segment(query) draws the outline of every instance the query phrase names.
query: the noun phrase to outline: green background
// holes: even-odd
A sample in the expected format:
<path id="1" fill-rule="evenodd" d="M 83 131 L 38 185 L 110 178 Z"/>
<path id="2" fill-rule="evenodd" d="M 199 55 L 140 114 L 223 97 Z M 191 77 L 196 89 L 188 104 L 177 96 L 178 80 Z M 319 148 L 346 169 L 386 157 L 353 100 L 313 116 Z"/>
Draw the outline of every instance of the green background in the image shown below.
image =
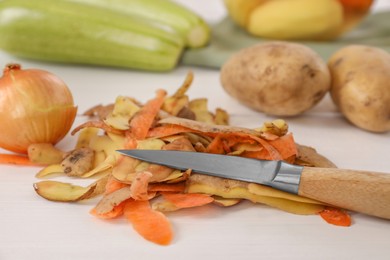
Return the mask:
<path id="1" fill-rule="evenodd" d="M 242 48 L 251 46 L 262 42 L 266 42 L 267 40 L 251 36 L 232 22 L 230 18 L 226 17 L 220 22 L 211 26 L 212 32 L 212 37 L 209 45 L 200 49 L 189 49 L 184 52 L 181 62 L 185 65 L 194 65 L 204 67 L 219 69 L 230 56 Z M 299 41 L 294 41 L 307 45 L 318 53 L 325 61 L 337 50 L 349 44 L 360 44 L 369 45 L 382 48 L 390 53 L 390 10 L 369 15 L 360 23 L 360 25 L 337 40 L 329 42 Z"/>

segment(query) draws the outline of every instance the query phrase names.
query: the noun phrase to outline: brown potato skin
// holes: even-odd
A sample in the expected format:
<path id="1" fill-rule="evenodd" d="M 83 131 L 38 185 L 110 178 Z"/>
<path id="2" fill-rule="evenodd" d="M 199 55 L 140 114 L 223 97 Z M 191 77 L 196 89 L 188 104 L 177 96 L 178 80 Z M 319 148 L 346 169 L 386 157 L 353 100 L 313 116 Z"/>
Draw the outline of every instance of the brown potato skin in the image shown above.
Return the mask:
<path id="1" fill-rule="evenodd" d="M 283 116 L 293 116 L 298 115 L 309 109 L 318 103 L 329 90 L 331 81 L 329 71 L 325 62 L 312 50 L 304 45 L 292 43 L 275 41 L 271 42 L 258 44 L 241 50 L 228 59 L 222 67 L 220 76 L 221 84 L 227 93 L 245 105 L 255 110 L 263 112 L 270 115 Z"/>
<path id="2" fill-rule="evenodd" d="M 350 45 L 339 50 L 330 57 L 328 64 L 332 78 L 331 97 L 342 113 L 350 122 L 358 127 L 368 131 L 377 132 L 386 132 L 390 130 L 390 54 L 385 51 L 378 48 L 360 45 Z"/>

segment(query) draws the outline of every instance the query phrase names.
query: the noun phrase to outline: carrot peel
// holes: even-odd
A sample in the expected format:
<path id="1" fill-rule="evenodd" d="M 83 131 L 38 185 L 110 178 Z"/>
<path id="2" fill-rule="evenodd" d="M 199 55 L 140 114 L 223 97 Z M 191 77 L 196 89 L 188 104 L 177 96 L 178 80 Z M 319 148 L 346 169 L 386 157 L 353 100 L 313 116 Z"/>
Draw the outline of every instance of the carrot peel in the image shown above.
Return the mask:
<path id="1" fill-rule="evenodd" d="M 158 90 L 155 98 L 147 102 L 137 113 L 130 122 L 130 127 L 131 131 L 136 139 L 139 140 L 146 138 L 149 130 L 152 125 L 155 118 L 164 102 L 166 94 L 165 90 Z"/>
<path id="2" fill-rule="evenodd" d="M 25 166 L 42 166 L 42 165 L 32 162 L 31 162 L 27 156 L 14 154 L 0 154 L 0 164 L 9 164 Z"/>
<path id="3" fill-rule="evenodd" d="M 173 238 L 173 232 L 171 224 L 164 214 L 158 211 L 153 210 L 150 205 L 149 201 L 138 200 L 138 201 L 131 199 L 125 202 L 124 210 L 124 214 L 126 218 L 132 225 L 135 230 L 143 237 L 147 240 L 160 245 L 169 245 Z"/>
<path id="4" fill-rule="evenodd" d="M 210 203 L 214 201 L 214 200 L 211 196 L 206 194 L 190 193 L 164 193 L 163 195 L 164 199 L 175 205 L 175 207 L 180 208 L 188 208 L 202 206 Z"/>
<path id="5" fill-rule="evenodd" d="M 335 208 L 328 207 L 319 213 L 320 215 L 327 223 L 339 226 L 351 226 L 351 218 L 349 214 L 343 210 Z"/>
<path id="6" fill-rule="evenodd" d="M 99 218 L 104 219 L 112 219 L 120 216 L 123 215 L 124 203 L 120 203 L 119 205 L 112 207 L 114 208 L 110 211 L 105 213 L 98 213 L 96 209 L 97 208 L 93 208 L 89 213 Z"/>
<path id="7" fill-rule="evenodd" d="M 109 194 L 126 186 L 128 186 L 127 185 L 121 182 L 120 182 L 113 178 L 109 178 L 105 187 L 105 194 Z"/>
<path id="8" fill-rule="evenodd" d="M 147 200 L 149 199 L 148 190 L 148 186 L 150 178 L 153 176 L 151 172 L 146 171 L 142 171 L 137 173 L 132 184 L 130 188 L 131 193 L 131 197 L 135 199 L 136 200 Z"/>

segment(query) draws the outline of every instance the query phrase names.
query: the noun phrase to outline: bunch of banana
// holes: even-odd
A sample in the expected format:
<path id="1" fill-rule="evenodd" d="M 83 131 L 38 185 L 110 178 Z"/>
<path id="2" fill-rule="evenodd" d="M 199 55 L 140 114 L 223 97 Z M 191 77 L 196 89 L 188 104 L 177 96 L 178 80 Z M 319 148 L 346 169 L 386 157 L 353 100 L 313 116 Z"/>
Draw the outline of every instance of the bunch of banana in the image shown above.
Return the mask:
<path id="1" fill-rule="evenodd" d="M 175 67 L 184 48 L 197 48 L 206 45 L 210 39 L 210 29 L 207 23 L 199 16 L 190 10 L 170 0 L 55 0 L 2 0 L 0 4 L 0 49 L 21 57 L 59 62 L 121 67 L 144 70 L 157 71 L 166 71 Z"/>
<path id="2" fill-rule="evenodd" d="M 228 12 L 231 18 L 240 26 L 253 35 L 268 38 L 283 40 L 331 40 L 336 38 L 355 26 L 368 12 L 372 4 L 373 0 L 224 0 Z"/>

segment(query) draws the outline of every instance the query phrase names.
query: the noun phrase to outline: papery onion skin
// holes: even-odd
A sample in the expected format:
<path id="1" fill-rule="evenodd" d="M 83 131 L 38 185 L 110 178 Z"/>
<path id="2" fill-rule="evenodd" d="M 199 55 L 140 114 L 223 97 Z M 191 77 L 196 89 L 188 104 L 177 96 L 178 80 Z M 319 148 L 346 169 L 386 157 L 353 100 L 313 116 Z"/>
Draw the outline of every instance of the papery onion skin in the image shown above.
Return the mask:
<path id="1" fill-rule="evenodd" d="M 22 70 L 20 65 L 16 64 L 10 64 L 5 67 L 3 75 L 0 79 L 0 147 L 9 151 L 26 154 L 29 145 L 35 143 L 51 143 L 54 145 L 64 138 L 72 126 L 76 116 L 77 108 L 74 104 L 72 93 L 63 80 L 51 73 L 43 70 L 35 69 L 30 69 Z"/>

